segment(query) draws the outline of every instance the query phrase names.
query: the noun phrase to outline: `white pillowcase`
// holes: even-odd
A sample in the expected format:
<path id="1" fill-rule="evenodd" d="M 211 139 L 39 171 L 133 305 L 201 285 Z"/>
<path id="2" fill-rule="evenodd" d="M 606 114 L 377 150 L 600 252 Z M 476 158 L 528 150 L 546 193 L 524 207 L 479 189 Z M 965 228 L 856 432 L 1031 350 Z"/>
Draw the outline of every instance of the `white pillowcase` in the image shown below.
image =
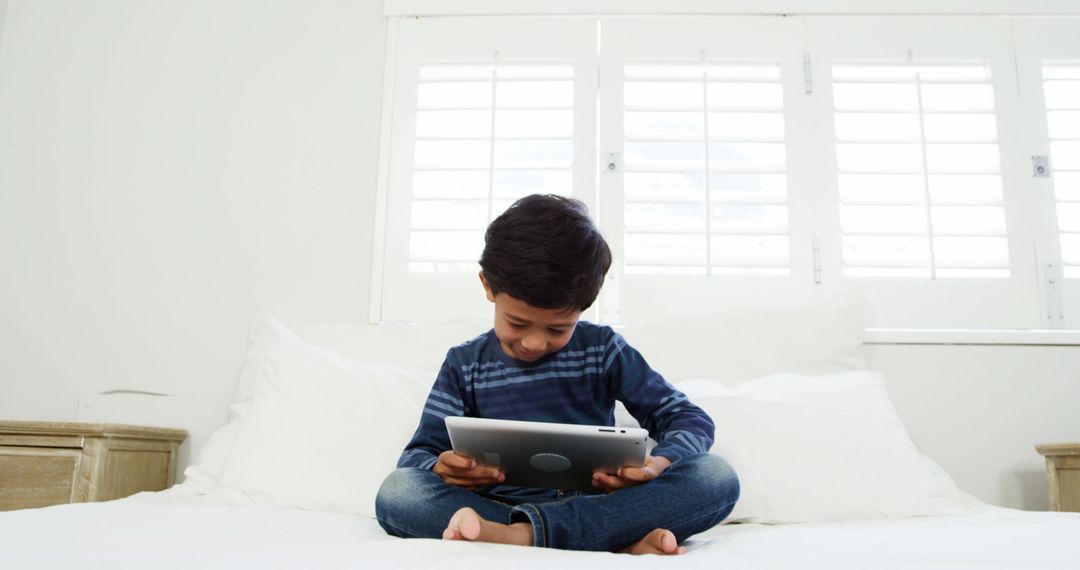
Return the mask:
<path id="1" fill-rule="evenodd" d="M 817 375 L 867 369 L 862 347 L 865 322 L 865 295 L 861 288 L 821 293 L 813 298 L 766 307 L 741 306 L 695 316 L 670 318 L 647 323 L 629 324 L 619 329 L 629 343 L 643 355 L 652 367 L 670 381 L 703 378 L 717 379 L 728 385 L 778 373 L 792 373 Z"/>
<path id="2" fill-rule="evenodd" d="M 487 331 L 492 325 L 491 315 L 463 315 L 431 323 L 402 323 L 370 324 L 335 322 L 291 323 L 289 329 L 307 343 L 323 347 L 353 360 L 437 370 L 449 348 Z M 228 422 L 213 432 L 199 451 L 196 462 L 185 469 L 185 485 L 198 494 L 209 492 L 220 480 L 241 424 L 248 412 L 257 387 L 266 380 L 265 368 L 270 340 L 274 334 L 271 323 L 279 321 L 269 316 L 256 316 L 252 320 L 249 332 L 249 345 L 241 365 L 228 416 Z M 433 372 L 418 396 L 424 398 L 435 376 Z"/>
<path id="3" fill-rule="evenodd" d="M 739 474 L 742 495 L 727 522 L 786 523 L 838 521 L 871 518 L 953 514 L 965 510 L 954 498 L 959 492 L 944 470 L 917 451 L 888 398 L 882 375 L 877 372 L 853 372 L 824 376 L 772 375 L 728 388 L 713 380 L 692 380 L 676 384 L 696 404 L 704 409 L 716 423 L 716 441 L 711 451 L 727 459 Z"/>
<path id="4" fill-rule="evenodd" d="M 399 456 L 418 424 L 426 390 L 436 375 L 433 371 L 383 364 L 357 362 L 325 348 L 306 343 L 278 322 L 271 320 L 264 381 L 255 388 L 248 412 L 239 422 L 219 485 L 242 492 L 256 504 L 374 516 L 374 498 L 384 477 L 393 470 Z"/>
<path id="5" fill-rule="evenodd" d="M 255 327 L 229 422 L 213 434 L 187 476 L 213 495 L 236 497 L 234 501 L 373 516 L 374 495 L 415 429 L 434 371 L 449 347 L 472 337 L 491 325 L 488 318 L 422 325 L 363 325 L 324 323 L 301 326 L 302 338 L 272 318 Z M 916 450 L 889 400 L 879 372 L 852 372 L 826 376 L 772 375 L 728 388 L 716 380 L 694 380 L 675 383 L 715 419 L 717 430 L 714 451 L 732 462 L 740 476 L 742 496 L 728 522 L 793 523 L 956 513 L 964 510 L 955 500 L 961 494 L 942 469 Z M 677 375 L 703 370 L 719 372 L 725 383 L 757 370 L 861 368 L 861 305 L 849 294 L 786 313 L 747 309 L 693 319 L 676 319 L 637 331 L 659 344 L 641 350 L 663 374 L 662 362 L 676 363 Z M 787 334 L 789 342 L 824 331 L 808 348 L 763 349 L 750 347 L 783 317 L 791 320 Z M 715 344 L 732 341 L 737 347 L 718 359 Z M 760 319 L 740 342 L 735 327 Z M 692 359 L 680 369 L 672 356 L 685 351 Z M 379 361 L 422 362 L 427 368 L 383 364 Z M 822 350 L 813 363 L 812 350 Z"/>

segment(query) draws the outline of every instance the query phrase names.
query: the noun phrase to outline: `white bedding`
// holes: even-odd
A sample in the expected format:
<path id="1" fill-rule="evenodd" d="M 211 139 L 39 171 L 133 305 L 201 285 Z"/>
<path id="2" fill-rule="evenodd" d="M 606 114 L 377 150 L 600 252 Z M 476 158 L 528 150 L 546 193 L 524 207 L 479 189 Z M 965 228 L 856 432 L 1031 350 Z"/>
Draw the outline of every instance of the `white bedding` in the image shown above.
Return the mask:
<path id="1" fill-rule="evenodd" d="M 778 525 L 724 524 L 688 542 L 689 554 L 672 559 L 422 540 L 404 540 L 387 536 L 373 519 L 352 515 L 260 507 L 223 506 L 186 492 L 182 486 L 171 491 L 144 494 L 108 503 L 82 504 L 0 513 L 0 569 L 68 568 L 107 568 L 115 570 L 154 568 L 414 568 L 532 568 L 593 569 L 606 563 L 641 567 L 675 563 L 681 569 L 857 568 L 862 569 L 913 568 L 1075 569 L 1080 567 L 1080 514 L 1026 512 L 971 503 L 969 513 L 961 515 L 852 522 Z"/>
<path id="2" fill-rule="evenodd" d="M 335 452 L 356 447 L 359 432 L 387 434 L 388 418 L 410 417 L 397 441 L 378 454 L 389 470 L 414 427 L 427 386 L 419 386 L 416 399 L 371 408 L 372 382 L 392 383 L 396 390 L 417 382 L 402 366 L 419 355 L 432 357 L 466 336 L 461 327 L 314 327 L 304 335 L 278 335 L 305 344 L 297 354 L 282 352 L 273 335 L 252 343 L 228 424 L 213 434 L 183 483 L 165 492 L 140 494 L 119 501 L 0 513 L 0 569 L 106 568 L 116 570 L 155 568 L 387 568 L 550 569 L 567 570 L 664 565 L 688 570 L 815 568 L 872 570 L 913 567 L 951 569 L 1080 569 L 1080 514 L 1026 512 L 988 506 L 957 490 L 945 472 L 918 453 L 895 413 L 879 374 L 863 370 L 857 354 L 861 320 L 839 316 L 798 320 L 793 326 L 809 337 L 819 334 L 819 322 L 847 322 L 827 344 L 792 342 L 807 358 L 792 360 L 781 354 L 761 354 L 744 361 L 747 369 L 772 375 L 733 386 L 702 384 L 693 397 L 718 421 L 717 439 L 740 473 L 743 497 L 731 518 L 756 523 L 721 525 L 689 541 L 687 556 L 664 558 L 576 552 L 388 537 L 370 515 L 382 472 L 372 468 L 365 479 L 350 462 L 360 455 Z M 287 448 L 271 422 L 250 420 L 267 383 L 309 392 L 280 399 L 272 415 L 296 442 L 322 440 L 333 451 L 302 454 Z M 675 332 L 706 339 L 723 323 L 756 323 L 752 315 L 740 320 L 712 317 L 698 324 L 652 328 L 671 346 L 687 346 Z M 849 371 L 815 377 L 774 374 L 787 369 L 812 368 L 815 361 Z M 362 352 L 355 363 L 327 346 Z M 396 365 L 396 372 L 371 373 L 374 362 Z M 704 378 L 740 378 L 718 368 Z M 708 362 L 727 363 L 728 358 L 708 349 Z M 297 401 L 309 405 L 291 410 L 280 407 Z M 789 469 L 812 461 L 815 470 Z M 946 512 L 934 506 L 945 501 L 952 507 Z M 789 329 L 773 323 L 765 331 Z M 343 438 L 331 444 L 328 433 Z M 375 447 L 363 445 L 367 458 Z"/>

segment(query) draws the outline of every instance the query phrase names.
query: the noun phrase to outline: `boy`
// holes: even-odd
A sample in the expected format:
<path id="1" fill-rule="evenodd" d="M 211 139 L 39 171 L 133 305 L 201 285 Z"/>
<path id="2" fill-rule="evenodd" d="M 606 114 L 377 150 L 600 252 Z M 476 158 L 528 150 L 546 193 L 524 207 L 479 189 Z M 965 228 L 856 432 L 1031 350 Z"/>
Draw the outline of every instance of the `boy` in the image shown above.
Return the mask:
<path id="1" fill-rule="evenodd" d="M 376 500 L 376 514 L 382 527 L 391 535 L 636 553 L 682 554 L 681 541 L 720 522 L 731 512 L 739 494 L 738 477 L 722 458 L 707 453 L 713 441 L 714 425 L 709 416 L 649 368 L 642 356 L 609 327 L 578 321 L 580 314 L 594 303 L 612 260 L 608 246 L 579 201 L 557 196 L 532 195 L 521 199 L 491 223 L 486 232 L 480 278 L 489 301 L 495 303 L 495 328 L 450 350 L 425 404 L 419 428 L 399 459 L 398 468 L 383 483 Z M 447 415 L 614 426 L 614 402 L 619 399 L 658 443 L 643 467 L 625 467 L 614 473 L 594 473 L 592 493 L 511 487 L 498 469 L 453 453 L 444 424 Z"/>

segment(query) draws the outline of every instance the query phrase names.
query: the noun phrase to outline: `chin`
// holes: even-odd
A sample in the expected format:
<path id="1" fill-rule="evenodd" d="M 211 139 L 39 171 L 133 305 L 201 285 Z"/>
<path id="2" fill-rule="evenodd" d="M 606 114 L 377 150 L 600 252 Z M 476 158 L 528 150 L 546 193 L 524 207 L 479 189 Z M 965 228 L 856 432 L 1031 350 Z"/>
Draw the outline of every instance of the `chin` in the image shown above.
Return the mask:
<path id="1" fill-rule="evenodd" d="M 529 355 L 522 354 L 519 352 L 515 351 L 515 358 L 522 361 L 529 362 L 535 361 L 541 358 L 548 353 L 540 353 Z"/>

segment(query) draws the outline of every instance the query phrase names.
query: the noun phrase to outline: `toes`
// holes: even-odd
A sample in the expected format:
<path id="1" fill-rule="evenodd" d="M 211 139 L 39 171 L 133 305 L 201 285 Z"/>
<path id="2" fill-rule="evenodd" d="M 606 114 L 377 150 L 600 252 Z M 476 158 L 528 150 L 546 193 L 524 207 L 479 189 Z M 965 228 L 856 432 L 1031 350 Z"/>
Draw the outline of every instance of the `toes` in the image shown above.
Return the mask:
<path id="1" fill-rule="evenodd" d="M 472 508 L 464 507 L 455 512 L 451 518 L 446 529 L 443 534 L 443 539 L 448 540 L 476 540 L 481 535 L 481 518 Z"/>
<path id="2" fill-rule="evenodd" d="M 478 515 L 474 513 L 468 513 L 460 522 L 459 530 L 464 538 L 468 540 L 475 540 L 480 536 L 481 530 L 481 523 Z"/>
<path id="3" fill-rule="evenodd" d="M 660 534 L 660 549 L 665 553 L 673 553 L 677 551 L 678 545 L 675 536 L 669 530 L 662 530 Z"/>

